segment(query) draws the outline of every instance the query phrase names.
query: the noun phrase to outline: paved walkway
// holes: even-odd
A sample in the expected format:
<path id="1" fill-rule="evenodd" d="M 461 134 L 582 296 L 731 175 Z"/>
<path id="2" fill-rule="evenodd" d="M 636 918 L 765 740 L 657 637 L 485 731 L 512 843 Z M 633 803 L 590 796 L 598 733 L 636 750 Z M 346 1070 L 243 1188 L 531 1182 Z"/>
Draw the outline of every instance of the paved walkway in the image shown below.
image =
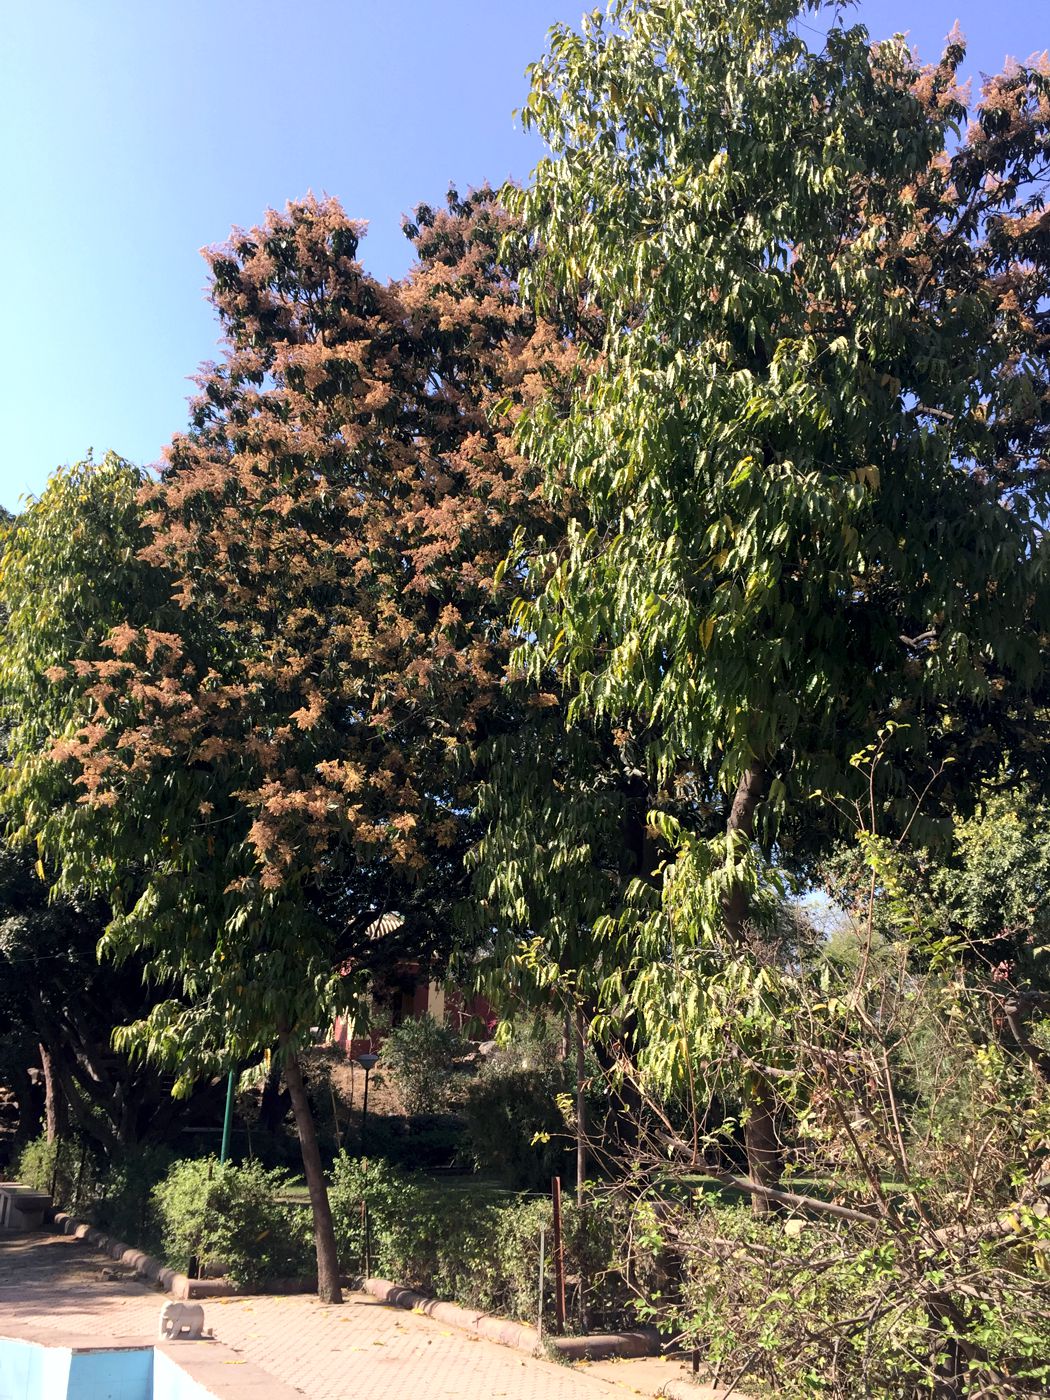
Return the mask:
<path id="1" fill-rule="evenodd" d="M 247 1297 L 204 1301 L 205 1324 L 221 1342 L 310 1400 L 527 1400 L 626 1400 L 627 1395 L 654 1392 L 652 1362 L 633 1384 L 632 1363 L 623 1361 L 600 1377 L 579 1369 L 536 1359 L 445 1327 L 431 1319 L 384 1306 L 366 1295 L 353 1294 L 342 1307 L 324 1307 L 311 1297 Z M 71 1236 L 34 1235 L 0 1238 L 0 1334 L 17 1335 L 20 1322 L 38 1332 L 89 1334 L 127 1340 L 153 1339 L 163 1295 Z"/>

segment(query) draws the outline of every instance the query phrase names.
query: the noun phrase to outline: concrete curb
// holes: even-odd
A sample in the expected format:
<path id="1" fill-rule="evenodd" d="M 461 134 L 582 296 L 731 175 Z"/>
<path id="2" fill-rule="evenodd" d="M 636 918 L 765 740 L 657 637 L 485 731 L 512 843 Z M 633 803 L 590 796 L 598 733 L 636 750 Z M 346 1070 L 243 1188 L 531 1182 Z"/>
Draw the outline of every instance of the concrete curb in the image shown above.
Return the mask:
<path id="1" fill-rule="evenodd" d="M 613 1357 L 636 1357 L 659 1354 L 661 1347 L 660 1335 L 652 1328 L 628 1332 L 577 1337 L 542 1337 L 537 1329 L 529 1325 L 493 1316 L 435 1299 L 383 1279 L 367 1278 L 362 1283 L 363 1289 L 385 1304 L 419 1312 L 435 1320 L 485 1339 L 532 1354 L 542 1353 L 544 1343 L 570 1360 L 595 1360 Z"/>
<path id="2" fill-rule="evenodd" d="M 62 1233 L 84 1241 L 93 1247 L 179 1299 L 189 1300 L 225 1296 L 240 1296 L 242 1292 L 226 1280 L 192 1279 L 142 1251 L 131 1247 L 76 1219 L 65 1212 L 59 1211 L 53 1215 L 55 1227 Z"/>

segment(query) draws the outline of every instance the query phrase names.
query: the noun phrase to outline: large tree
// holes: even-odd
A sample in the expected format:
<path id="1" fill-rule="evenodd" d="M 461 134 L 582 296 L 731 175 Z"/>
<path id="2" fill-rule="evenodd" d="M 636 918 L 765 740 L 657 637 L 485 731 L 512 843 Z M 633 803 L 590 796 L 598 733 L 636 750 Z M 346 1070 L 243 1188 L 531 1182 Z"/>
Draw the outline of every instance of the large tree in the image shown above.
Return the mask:
<path id="1" fill-rule="evenodd" d="M 831 23 L 823 49 L 810 47 L 798 16 L 831 9 L 792 1 L 619 0 L 584 19 L 582 34 L 560 27 L 537 65 L 524 115 L 550 146 L 527 191 L 507 195 L 542 252 L 523 280 L 541 308 L 548 288 L 590 299 L 604 317 L 605 338 L 567 412 L 553 400 L 530 414 L 519 439 L 529 458 L 568 482 L 582 504 L 562 553 L 539 558 L 540 598 L 519 608 L 523 661 L 539 679 L 553 668 L 572 689 L 575 712 L 628 729 L 653 783 L 706 801 L 721 830 L 699 846 L 666 820 L 662 829 L 689 879 L 665 879 L 665 902 L 638 951 L 666 962 L 667 914 L 685 938 L 712 936 L 752 953 L 769 861 L 811 848 L 838 820 L 817 794 L 859 799 L 868 778 L 852 760 L 889 720 L 899 726 L 874 794 L 884 822 L 899 828 L 914 815 L 914 778 L 942 774 L 917 825 L 963 799 L 1032 718 L 1027 696 L 1042 680 L 1050 390 L 1050 220 L 1042 199 L 1050 158 L 1050 71 L 1021 65 L 986 84 L 970 125 L 956 75 L 965 50 L 954 35 L 939 66 L 922 70 L 902 40 L 872 46 L 864 29 Z M 768 1182 L 778 1169 L 769 1086 L 752 1077 L 744 1088 L 752 1176 Z"/>
<path id="2" fill-rule="evenodd" d="M 515 267 L 498 259 L 503 218 L 485 191 L 440 211 L 420 210 L 412 227 L 421 261 L 405 283 L 381 286 L 356 259 L 361 229 L 332 201 L 305 200 L 209 253 L 213 299 L 226 339 L 222 361 L 203 370 L 189 430 L 173 438 L 160 482 L 142 493 L 147 531 L 140 566 L 172 584 L 155 622 L 121 618 L 101 644 L 105 659 L 51 672 L 51 684 L 73 690 L 78 718 L 46 755 L 56 782 L 74 782 L 80 798 L 28 822 L 69 883 L 102 870 L 117 911 L 103 944 L 117 959 L 145 953 L 151 972 L 179 989 L 126 1032 L 121 1043 L 179 1067 L 183 1081 L 278 1042 L 298 1127 L 314 1215 L 321 1296 L 339 1300 L 338 1268 L 323 1175 L 297 1054 L 313 1027 L 346 1002 L 378 950 L 366 932 L 378 914 L 397 908 L 416 954 L 432 950 L 464 877 L 461 858 L 469 833 L 472 752 L 496 722 L 509 635 L 492 575 L 522 520 L 554 520 L 539 483 L 510 444 L 505 419 L 564 354 L 558 336 L 518 305 Z M 143 873 L 135 884 L 120 880 L 124 867 Z"/>
<path id="3" fill-rule="evenodd" d="M 0 556 L 0 722 L 4 763 L 0 796 L 9 844 L 0 849 L 0 990 L 8 1036 L 14 1040 L 11 1069 L 25 1089 L 25 1070 L 39 1054 L 47 1087 L 48 1131 L 71 1125 L 101 1151 L 113 1155 L 149 1130 L 163 1134 L 185 1108 L 170 1098 L 171 1081 L 114 1050 L 110 1038 L 120 1023 L 141 1016 L 153 998 L 172 992 L 151 983 L 142 960 L 133 956 L 121 968 L 99 968 L 96 949 L 112 912 L 100 893 L 114 883 L 128 893 L 143 885 L 140 869 L 112 858 L 85 880 L 68 878 L 61 896 L 50 887 L 57 863 L 36 850 L 35 838 L 53 818 L 78 819 L 77 789 L 49 757 L 53 745 L 74 735 L 94 700 L 85 690 L 111 627 L 118 621 L 161 619 L 168 592 L 166 579 L 137 556 L 147 539 L 138 498 L 146 478 L 140 470 L 111 453 L 56 471 L 40 497 L 31 499 L 5 530 Z"/>
<path id="4" fill-rule="evenodd" d="M 173 1077 L 113 1049 L 113 1030 L 140 1016 L 151 994 L 137 959 L 120 968 L 99 964 L 96 947 L 110 917 L 108 907 L 95 897 L 53 897 L 30 854 L 0 846 L 0 1076 L 15 1089 L 20 1108 L 19 1141 L 32 1135 L 34 1117 L 27 1091 L 30 1070 L 39 1067 L 45 1091 L 45 1127 L 49 1138 L 61 1138 L 71 1129 L 99 1155 L 117 1162 L 125 1151 L 146 1139 L 162 1141 L 175 1133 L 188 1112 L 200 1114 L 200 1102 L 173 1098 L 171 1091 Z"/>

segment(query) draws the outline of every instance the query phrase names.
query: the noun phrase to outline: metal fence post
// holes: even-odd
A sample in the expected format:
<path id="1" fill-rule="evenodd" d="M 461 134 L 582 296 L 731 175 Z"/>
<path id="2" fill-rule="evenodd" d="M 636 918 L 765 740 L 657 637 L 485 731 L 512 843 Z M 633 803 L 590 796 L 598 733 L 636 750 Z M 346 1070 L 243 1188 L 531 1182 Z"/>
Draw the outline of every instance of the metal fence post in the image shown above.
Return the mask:
<path id="1" fill-rule="evenodd" d="M 543 1322 L 545 1282 L 545 1227 L 541 1227 L 539 1239 L 539 1262 L 538 1295 L 537 1328 L 538 1336 L 542 1341 L 543 1331 Z"/>

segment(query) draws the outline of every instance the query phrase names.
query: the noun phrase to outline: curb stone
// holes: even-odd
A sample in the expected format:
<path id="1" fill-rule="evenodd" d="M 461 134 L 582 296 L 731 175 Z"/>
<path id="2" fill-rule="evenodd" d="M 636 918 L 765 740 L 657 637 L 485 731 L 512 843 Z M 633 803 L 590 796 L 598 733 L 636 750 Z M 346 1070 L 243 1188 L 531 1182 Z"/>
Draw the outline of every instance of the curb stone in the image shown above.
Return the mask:
<path id="1" fill-rule="evenodd" d="M 655 1329 L 640 1328 L 634 1331 L 575 1337 L 542 1337 L 535 1327 L 490 1315 L 455 1304 L 438 1300 L 383 1279 L 367 1278 L 362 1281 L 363 1289 L 385 1304 L 419 1312 L 436 1320 L 479 1337 L 535 1355 L 542 1354 L 545 1347 L 559 1353 L 568 1360 L 596 1360 L 611 1357 L 636 1357 L 658 1355 L 661 1349 L 661 1339 Z M 690 1400 L 704 1400 L 701 1395 Z"/>
<path id="2" fill-rule="evenodd" d="M 241 1296 L 241 1291 L 225 1280 L 192 1279 L 142 1251 L 131 1247 L 93 1227 L 77 1220 L 65 1212 L 59 1211 L 54 1214 L 54 1226 L 62 1233 L 84 1241 L 176 1298 L 186 1300 L 225 1296 Z"/>

